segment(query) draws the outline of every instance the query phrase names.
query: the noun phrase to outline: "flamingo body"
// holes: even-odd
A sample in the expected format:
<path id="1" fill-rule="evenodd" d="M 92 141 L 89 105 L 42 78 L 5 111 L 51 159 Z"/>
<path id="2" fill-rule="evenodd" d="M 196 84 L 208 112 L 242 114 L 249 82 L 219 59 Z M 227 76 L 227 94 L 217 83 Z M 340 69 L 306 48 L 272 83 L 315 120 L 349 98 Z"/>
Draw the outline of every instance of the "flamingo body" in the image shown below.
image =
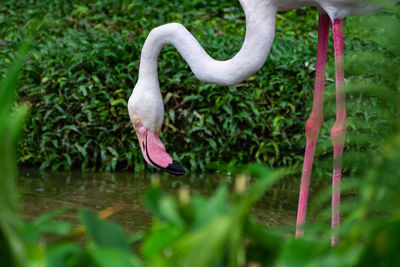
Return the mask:
<path id="1" fill-rule="evenodd" d="M 144 158 L 151 165 L 157 168 L 170 173 L 180 175 L 185 173 L 182 167 L 175 163 L 166 150 L 159 138 L 164 115 L 164 108 L 159 86 L 157 68 L 157 59 L 161 49 L 167 45 L 173 45 L 188 64 L 197 78 L 204 82 L 225 85 L 235 85 L 252 75 L 262 67 L 268 56 L 274 39 L 276 14 L 279 12 L 312 5 L 318 9 L 319 17 L 318 50 L 313 105 L 313 110 L 306 124 L 306 145 L 301 184 L 298 211 L 296 236 L 302 236 L 305 221 L 311 172 L 313 164 L 314 152 L 322 122 L 323 96 L 327 48 L 330 24 L 332 24 L 335 50 L 336 94 L 336 121 L 331 130 L 332 145 L 334 153 L 332 197 L 332 246 L 339 241 L 336 231 L 339 225 L 340 188 L 342 156 L 347 125 L 346 121 L 343 62 L 343 18 L 350 15 L 355 15 L 374 11 L 380 8 L 377 4 L 367 3 L 357 0 L 239 0 L 243 8 L 246 18 L 246 33 L 242 47 L 234 57 L 225 61 L 216 60 L 209 56 L 194 37 L 183 25 L 176 23 L 169 23 L 153 29 L 148 36 L 142 49 L 139 72 L 139 77 L 128 103 L 129 114 L 137 135 Z"/>
<path id="2" fill-rule="evenodd" d="M 274 4 L 277 8 L 278 11 L 285 11 L 295 9 L 306 6 L 312 6 L 316 7 L 320 11 L 326 12 L 332 21 L 336 19 L 342 19 L 348 16 L 362 14 L 375 11 L 381 8 L 375 4 L 368 4 L 359 0 L 295 0 L 273 0 Z"/>

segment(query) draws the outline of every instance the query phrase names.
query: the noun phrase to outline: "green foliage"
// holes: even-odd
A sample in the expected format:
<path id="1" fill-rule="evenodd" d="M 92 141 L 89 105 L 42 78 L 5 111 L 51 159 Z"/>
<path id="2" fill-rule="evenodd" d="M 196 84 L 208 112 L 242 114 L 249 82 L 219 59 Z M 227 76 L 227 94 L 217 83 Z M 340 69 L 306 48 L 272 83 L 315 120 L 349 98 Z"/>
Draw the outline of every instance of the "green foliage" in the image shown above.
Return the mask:
<path id="1" fill-rule="evenodd" d="M 276 253 L 279 246 L 278 240 L 268 233 L 256 222 L 250 212 L 251 208 L 261 197 L 267 188 L 282 176 L 282 172 L 272 172 L 262 167 L 263 176 L 258 179 L 242 194 L 237 193 L 229 196 L 226 186 L 220 186 L 213 196 L 208 199 L 198 197 L 185 201 L 181 199 L 180 202 L 168 195 L 162 193 L 159 188 L 151 188 L 145 196 L 145 204 L 153 213 L 156 217 L 152 229 L 148 234 L 144 243 L 142 251 L 150 266 L 218 266 L 224 262 L 231 266 L 240 266 L 246 263 L 246 248 L 244 244 L 248 242 L 256 244 L 252 249 L 257 250 L 261 239 L 272 241 L 263 252 L 272 256 Z"/>
<path id="2" fill-rule="evenodd" d="M 5 0 L 0 7 L 1 36 L 0 63 L 0 73 L 12 60 L 12 54 L 23 34 L 25 24 L 30 25 L 35 38 L 30 59 L 24 67 L 23 84 L 19 91 L 19 99 L 29 103 L 31 110 L 19 151 L 19 165 L 56 169 L 69 169 L 75 167 L 92 170 L 134 169 L 139 172 L 145 168 L 137 140 L 128 117 L 126 102 L 137 79 L 140 50 L 148 33 L 153 28 L 162 24 L 175 21 L 184 24 L 214 58 L 223 60 L 233 57 L 242 45 L 245 29 L 244 15 L 237 1 L 143 1 L 53 1 L 17 1 Z M 271 166 L 296 166 L 301 163 L 304 143 L 304 124 L 311 108 L 317 40 L 317 13 L 315 9 L 309 8 L 278 14 L 275 41 L 265 66 L 256 74 L 237 86 L 227 87 L 205 84 L 198 81 L 173 47 L 165 47 L 159 57 L 159 78 L 166 107 L 166 113 L 162 136 L 167 148 L 180 163 L 192 171 L 211 170 L 221 163 L 266 163 Z M 366 46 L 373 49 L 373 45 L 356 35 L 346 35 L 346 52 L 358 50 Z M 333 125 L 334 112 L 324 117 L 328 119 L 326 130 Z M 323 157 L 332 153 L 329 143 L 321 152 Z M 330 48 L 328 70 L 333 68 L 332 48 Z M 329 129 L 321 134 L 329 142 Z M 328 81 L 333 81 L 333 72 L 329 71 Z"/>
<path id="3" fill-rule="evenodd" d="M 22 221 L 17 214 L 18 209 L 17 202 L 17 194 L 14 176 L 16 171 L 15 167 L 16 153 L 15 149 L 20 132 L 22 128 L 26 112 L 26 108 L 22 106 L 12 109 L 13 102 L 18 82 L 18 77 L 28 51 L 28 40 L 21 45 L 16 56 L 15 61 L 7 71 L 0 83 L 0 172 L 1 170 L 0 184 L 0 257 L 6 266 L 25 266 L 26 262 L 26 258 L 24 246 L 21 236 Z"/>

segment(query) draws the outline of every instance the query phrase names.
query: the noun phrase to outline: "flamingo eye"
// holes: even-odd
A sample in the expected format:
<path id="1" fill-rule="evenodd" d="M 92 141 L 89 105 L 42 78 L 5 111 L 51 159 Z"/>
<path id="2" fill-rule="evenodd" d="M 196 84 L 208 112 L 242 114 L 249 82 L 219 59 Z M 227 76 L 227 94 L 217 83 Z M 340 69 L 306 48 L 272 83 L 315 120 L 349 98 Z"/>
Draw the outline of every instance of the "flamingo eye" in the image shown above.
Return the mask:
<path id="1" fill-rule="evenodd" d="M 137 125 L 141 123 L 141 120 L 138 118 L 137 117 L 134 121 L 135 125 Z"/>

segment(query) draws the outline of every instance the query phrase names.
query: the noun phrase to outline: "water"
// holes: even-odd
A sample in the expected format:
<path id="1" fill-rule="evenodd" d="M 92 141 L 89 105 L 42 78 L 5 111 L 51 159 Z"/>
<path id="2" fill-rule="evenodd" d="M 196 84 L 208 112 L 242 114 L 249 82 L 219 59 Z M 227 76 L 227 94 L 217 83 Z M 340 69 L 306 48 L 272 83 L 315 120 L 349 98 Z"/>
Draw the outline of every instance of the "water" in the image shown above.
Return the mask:
<path id="1" fill-rule="evenodd" d="M 132 173 L 93 173 L 71 172 L 41 172 L 35 169 L 24 169 L 19 171 L 18 187 L 21 193 L 22 212 L 24 219 L 32 220 L 45 213 L 61 207 L 66 207 L 67 211 L 56 219 L 77 223 L 78 211 L 82 208 L 87 208 L 94 211 L 100 211 L 119 203 L 125 204 L 125 208 L 113 215 L 109 219 L 119 224 L 129 233 L 147 229 L 151 223 L 150 213 L 142 206 L 142 196 L 144 192 L 150 185 L 150 177 L 145 175 L 138 176 Z M 295 224 L 299 184 L 298 180 L 292 177 L 281 181 L 267 192 L 261 201 L 255 205 L 253 212 L 263 223 L 269 226 L 287 226 Z M 176 194 L 183 185 L 189 187 L 192 195 L 211 195 L 222 181 L 232 186 L 233 180 L 232 176 L 214 175 L 203 175 L 178 177 L 167 175 L 160 175 L 161 187 L 169 193 Z"/>

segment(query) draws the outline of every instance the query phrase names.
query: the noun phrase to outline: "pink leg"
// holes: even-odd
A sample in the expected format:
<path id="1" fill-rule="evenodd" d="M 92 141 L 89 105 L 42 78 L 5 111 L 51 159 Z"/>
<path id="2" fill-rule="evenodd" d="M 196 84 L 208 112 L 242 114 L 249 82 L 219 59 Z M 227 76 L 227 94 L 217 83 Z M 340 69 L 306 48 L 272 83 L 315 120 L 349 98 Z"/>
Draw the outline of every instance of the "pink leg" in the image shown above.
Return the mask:
<path id="1" fill-rule="evenodd" d="M 313 163 L 315 147 L 317 142 L 318 135 L 323 121 L 323 99 L 325 75 L 327 50 L 329 34 L 330 19 L 327 14 L 319 14 L 319 21 L 318 44 L 317 62 L 312 112 L 306 123 L 305 131 L 306 133 L 306 146 L 303 167 L 298 208 L 297 218 L 296 237 L 302 236 L 304 232 L 302 227 L 305 223 L 310 179 Z"/>
<path id="2" fill-rule="evenodd" d="M 338 243 L 339 239 L 337 232 L 340 222 L 340 191 L 341 175 L 342 157 L 345 139 L 347 124 L 346 119 L 345 102 L 344 79 L 343 54 L 343 19 L 336 19 L 333 23 L 333 29 L 335 53 L 336 92 L 336 121 L 331 130 L 331 137 L 334 153 L 333 171 L 332 180 L 332 234 L 331 245 L 334 246 Z"/>

